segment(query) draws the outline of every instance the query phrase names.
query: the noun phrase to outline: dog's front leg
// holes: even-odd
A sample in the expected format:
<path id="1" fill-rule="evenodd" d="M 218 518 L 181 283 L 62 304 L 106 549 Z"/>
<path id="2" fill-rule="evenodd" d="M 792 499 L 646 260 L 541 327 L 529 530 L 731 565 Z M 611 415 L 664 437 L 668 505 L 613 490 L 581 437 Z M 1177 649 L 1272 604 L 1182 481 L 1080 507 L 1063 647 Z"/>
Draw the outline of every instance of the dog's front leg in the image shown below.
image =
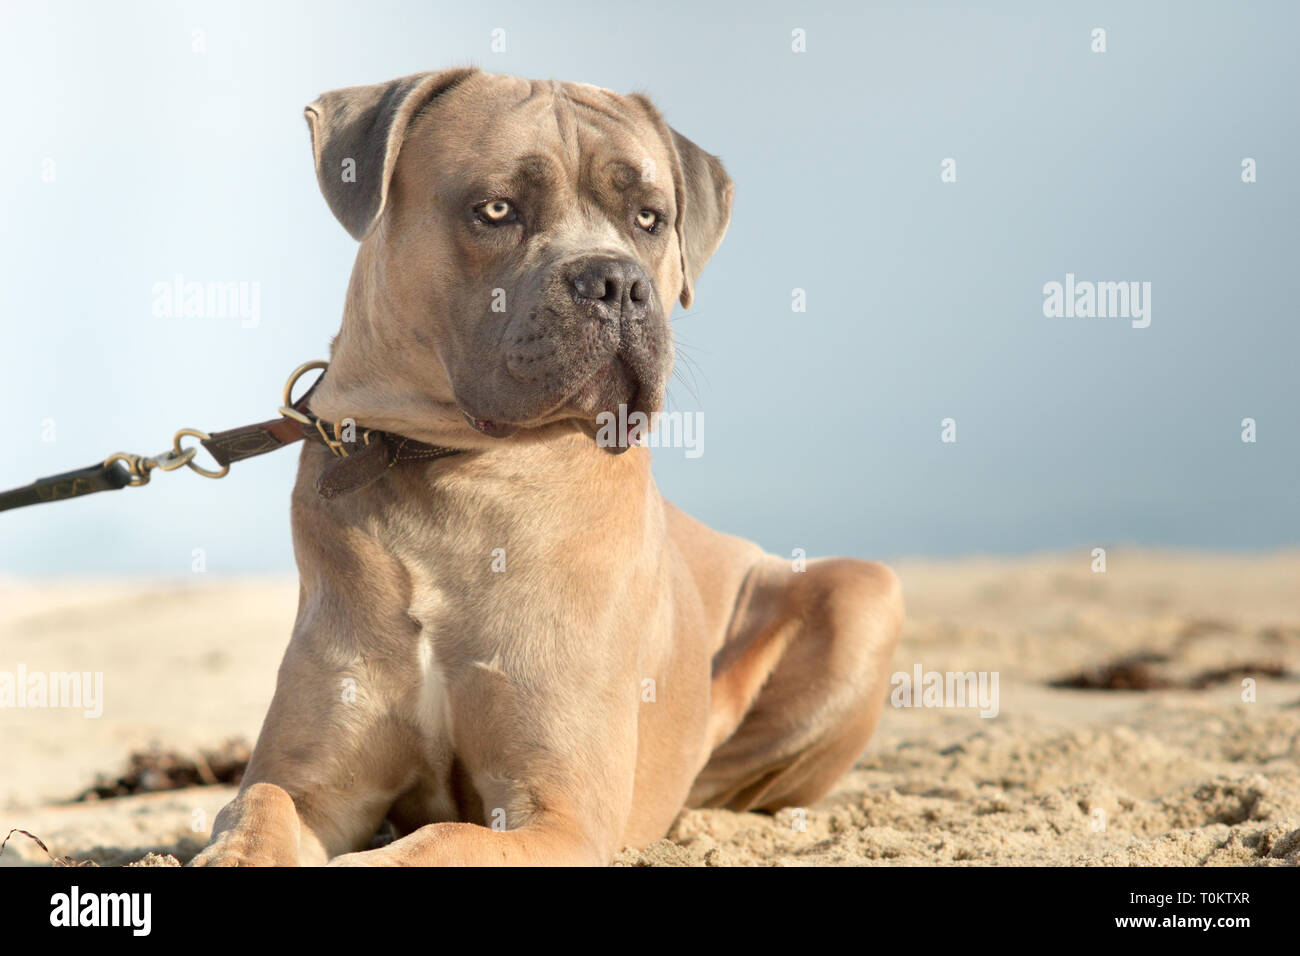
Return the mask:
<path id="1" fill-rule="evenodd" d="M 387 725 L 383 705 L 362 695 L 340 694 L 339 686 L 383 687 L 399 680 L 388 671 L 345 659 L 341 665 L 321 664 L 310 640 L 317 632 L 307 625 L 296 634 L 282 664 L 277 688 L 237 797 L 217 815 L 209 845 L 191 862 L 196 866 L 323 866 L 332 855 L 363 846 L 380 822 L 403 777 L 393 768 L 409 756 L 384 729 Z M 375 786 L 376 779 L 385 781 L 387 788 Z"/>
<path id="2" fill-rule="evenodd" d="M 304 862 L 317 864 L 324 862 L 325 852 L 310 834 L 304 848 L 303 830 L 294 801 L 284 789 L 271 783 L 261 782 L 249 785 L 218 813 L 210 842 L 190 863 L 194 866 L 297 866 Z M 303 861 L 304 849 L 307 860 Z"/>
<path id="3" fill-rule="evenodd" d="M 484 866 L 607 865 L 622 844 L 632 806 L 636 768 L 639 685 L 620 659 L 630 642 L 607 641 L 604 647 L 595 639 L 581 634 L 562 649 L 553 645 L 544 660 L 556 670 L 533 672 L 532 678 L 478 662 L 449 677 L 451 726 L 458 728 L 456 749 L 483 812 L 472 822 L 429 822 L 382 848 L 336 856 L 330 866 Z M 534 645 L 546 640 L 534 634 Z"/>

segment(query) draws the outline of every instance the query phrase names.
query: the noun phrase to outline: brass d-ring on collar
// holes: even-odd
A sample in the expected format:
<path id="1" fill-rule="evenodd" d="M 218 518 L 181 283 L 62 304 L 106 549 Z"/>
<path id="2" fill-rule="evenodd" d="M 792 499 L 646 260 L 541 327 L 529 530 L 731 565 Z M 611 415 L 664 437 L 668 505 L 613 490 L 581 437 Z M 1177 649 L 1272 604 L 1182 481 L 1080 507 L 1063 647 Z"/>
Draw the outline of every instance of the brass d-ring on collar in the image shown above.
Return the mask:
<path id="1" fill-rule="evenodd" d="M 301 377 L 310 371 L 320 369 L 322 372 L 328 368 L 328 362 L 321 360 L 316 360 L 301 364 L 291 373 L 284 387 L 282 395 L 282 405 L 279 410 L 282 414 L 304 423 L 310 424 L 310 418 L 293 408 L 294 403 L 292 395 L 293 388 Z"/>
<path id="2" fill-rule="evenodd" d="M 285 385 L 282 395 L 282 404 L 279 409 L 281 415 L 315 428 L 321 440 L 336 457 L 346 458 L 350 453 L 343 438 L 344 423 L 356 425 L 346 418 L 344 422 L 326 423 L 320 419 L 311 417 L 294 407 L 293 390 L 298 380 L 307 373 L 313 370 L 327 370 L 328 362 L 319 360 L 304 363 L 296 368 L 290 375 Z M 370 445 L 372 429 L 363 429 L 361 435 L 361 440 L 364 445 Z"/>
<path id="3" fill-rule="evenodd" d="M 290 375 L 284 387 L 282 395 L 282 404 L 278 410 L 280 414 L 306 425 L 313 425 L 313 420 L 305 414 L 294 407 L 292 392 L 297 381 L 307 372 L 317 369 L 324 371 L 329 365 L 324 361 L 319 360 L 304 363 L 296 368 Z"/>

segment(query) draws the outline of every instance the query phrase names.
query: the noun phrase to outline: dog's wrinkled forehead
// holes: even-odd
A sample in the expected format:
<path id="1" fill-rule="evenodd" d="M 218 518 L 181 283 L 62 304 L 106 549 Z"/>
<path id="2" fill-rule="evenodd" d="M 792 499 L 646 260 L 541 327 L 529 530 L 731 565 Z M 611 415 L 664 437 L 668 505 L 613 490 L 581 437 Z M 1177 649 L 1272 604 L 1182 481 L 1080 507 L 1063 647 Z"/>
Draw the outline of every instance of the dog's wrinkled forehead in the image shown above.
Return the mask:
<path id="1" fill-rule="evenodd" d="M 652 117 L 640 103 L 590 85 L 528 80 L 513 77 L 479 74 L 425 106 L 411 124 L 398 166 L 434 164 L 448 186 L 464 184 L 479 189 L 486 199 L 528 188 L 549 191 L 627 189 L 637 185 L 662 191 L 669 206 L 676 205 L 673 190 L 673 156 Z"/>
<path id="2" fill-rule="evenodd" d="M 454 123 L 459 119 L 487 128 L 505 128 L 518 135 L 529 133 L 543 135 L 559 133 L 566 142 L 572 143 L 574 134 L 580 126 L 616 134 L 620 131 L 636 132 L 638 128 L 654 137 L 655 130 L 632 99 L 592 85 L 548 80 L 535 80 L 498 74 L 474 73 L 425 103 L 417 115 L 422 120 L 432 113 L 442 113 L 445 122 Z"/>

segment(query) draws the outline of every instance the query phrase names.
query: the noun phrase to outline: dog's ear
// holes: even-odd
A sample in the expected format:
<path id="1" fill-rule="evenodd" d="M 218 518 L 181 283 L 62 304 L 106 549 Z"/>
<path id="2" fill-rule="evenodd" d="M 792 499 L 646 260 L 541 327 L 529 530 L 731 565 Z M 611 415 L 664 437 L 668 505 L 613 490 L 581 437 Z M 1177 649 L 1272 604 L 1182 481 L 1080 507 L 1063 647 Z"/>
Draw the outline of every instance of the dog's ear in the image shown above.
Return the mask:
<path id="1" fill-rule="evenodd" d="M 354 238 L 361 241 L 384 211 L 389 183 L 404 136 L 413 117 L 434 98 L 461 82 L 477 70 L 466 68 L 417 74 L 381 84 L 346 88 L 325 93 L 304 109 L 310 131 L 316 172 L 320 188 L 333 214 Z"/>
<path id="2" fill-rule="evenodd" d="M 706 152 L 680 133 L 670 129 L 672 143 L 677 159 L 677 200 L 678 208 L 676 228 L 682 257 L 683 280 L 680 300 L 683 308 L 689 308 L 693 300 L 693 286 L 704 266 L 720 245 L 729 224 L 735 186 L 718 158 Z"/>
<path id="3" fill-rule="evenodd" d="M 688 309 L 693 301 L 693 286 L 704 266 L 720 245 L 730 220 L 734 185 L 718 158 L 704 151 L 693 142 L 668 126 L 657 109 L 646 96 L 635 92 L 628 98 L 640 105 L 657 129 L 674 162 L 674 184 L 677 215 L 675 226 L 680 251 L 683 276 L 679 302 Z"/>

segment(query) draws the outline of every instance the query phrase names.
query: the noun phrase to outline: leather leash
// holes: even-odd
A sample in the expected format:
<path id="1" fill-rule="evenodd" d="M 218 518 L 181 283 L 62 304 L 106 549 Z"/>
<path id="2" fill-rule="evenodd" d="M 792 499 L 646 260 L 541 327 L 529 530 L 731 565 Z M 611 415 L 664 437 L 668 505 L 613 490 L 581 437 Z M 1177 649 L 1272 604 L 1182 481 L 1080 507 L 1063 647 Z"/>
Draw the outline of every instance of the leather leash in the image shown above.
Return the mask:
<path id="1" fill-rule="evenodd" d="M 65 500 L 97 492 L 147 484 L 153 470 L 172 471 L 184 466 L 207 478 L 223 478 L 232 463 L 265 454 L 306 439 L 316 441 L 329 449 L 335 458 L 316 481 L 316 492 L 327 499 L 361 489 L 377 480 L 390 468 L 403 463 L 429 461 L 457 454 L 463 450 L 433 445 L 378 430 L 363 428 L 348 420 L 330 424 L 310 414 L 308 401 L 324 374 L 295 403 L 291 393 L 300 377 L 310 371 L 329 367 L 325 361 L 307 362 L 295 369 L 285 385 L 279 418 L 210 434 L 185 427 L 174 434 L 172 448 L 151 458 L 118 451 L 101 462 L 78 470 L 43 478 L 29 485 L 0 493 L 0 511 L 46 502 Z M 210 470 L 193 462 L 199 446 L 182 447 L 184 437 L 196 437 L 221 468 Z"/>

